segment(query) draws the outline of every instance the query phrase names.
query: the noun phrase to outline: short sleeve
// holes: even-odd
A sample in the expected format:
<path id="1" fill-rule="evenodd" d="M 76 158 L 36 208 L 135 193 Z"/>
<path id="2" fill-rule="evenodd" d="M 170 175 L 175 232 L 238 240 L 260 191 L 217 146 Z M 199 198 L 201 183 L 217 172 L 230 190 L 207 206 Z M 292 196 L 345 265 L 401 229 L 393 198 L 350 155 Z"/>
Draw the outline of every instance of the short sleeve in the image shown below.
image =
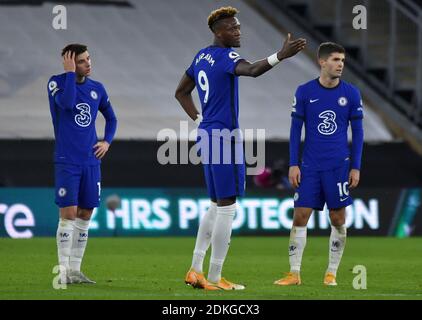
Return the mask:
<path id="1" fill-rule="evenodd" d="M 294 98 L 293 96 L 292 110 L 291 117 L 296 117 L 301 119 L 305 119 L 305 105 L 304 101 L 305 101 L 303 90 L 301 86 L 299 86 L 296 91 Z"/>
<path id="2" fill-rule="evenodd" d="M 194 68 L 195 58 L 197 57 L 195 57 L 192 62 L 191 64 L 186 71 L 186 75 L 190 77 L 191 79 L 195 79 L 194 72 Z"/>
<path id="3" fill-rule="evenodd" d="M 237 65 L 240 61 L 244 60 L 237 52 L 231 49 L 229 50 L 224 52 L 223 63 L 224 61 L 224 71 L 231 74 L 235 74 L 235 70 Z"/>

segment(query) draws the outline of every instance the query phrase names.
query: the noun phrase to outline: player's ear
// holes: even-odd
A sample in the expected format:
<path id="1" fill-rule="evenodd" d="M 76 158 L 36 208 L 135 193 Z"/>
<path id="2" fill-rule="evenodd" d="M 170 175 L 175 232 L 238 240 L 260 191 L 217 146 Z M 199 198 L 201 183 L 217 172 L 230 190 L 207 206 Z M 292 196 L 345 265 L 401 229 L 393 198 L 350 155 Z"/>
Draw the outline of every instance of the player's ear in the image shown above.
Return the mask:
<path id="1" fill-rule="evenodd" d="M 223 36 L 221 30 L 216 30 L 214 33 L 214 35 L 217 39 L 222 40 L 223 40 Z"/>
<path id="2" fill-rule="evenodd" d="M 216 38 L 221 39 L 222 39 L 223 23 L 220 21 L 219 21 L 214 25 L 213 32 Z"/>

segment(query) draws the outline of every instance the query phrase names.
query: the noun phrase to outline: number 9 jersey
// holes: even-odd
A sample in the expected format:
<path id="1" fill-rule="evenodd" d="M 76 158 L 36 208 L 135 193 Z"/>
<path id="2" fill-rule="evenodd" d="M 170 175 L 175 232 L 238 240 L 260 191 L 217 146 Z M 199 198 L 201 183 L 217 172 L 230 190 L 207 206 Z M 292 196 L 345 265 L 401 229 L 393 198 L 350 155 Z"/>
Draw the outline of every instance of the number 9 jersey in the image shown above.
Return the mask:
<path id="1" fill-rule="evenodd" d="M 211 199 L 223 199 L 235 196 L 243 196 L 245 188 L 245 169 L 242 138 L 237 135 L 239 127 L 238 119 L 239 111 L 238 78 L 235 74 L 235 70 L 238 63 L 243 60 L 232 48 L 226 48 L 215 46 L 210 46 L 198 52 L 186 73 L 195 83 L 201 103 L 203 119 L 198 128 L 205 131 L 208 139 L 203 140 L 202 135 L 198 134 L 197 142 L 200 150 L 208 192 Z M 234 136 L 227 137 L 219 136 L 224 132 L 235 133 L 237 140 Z M 223 162 L 227 155 L 230 163 Z M 215 150 L 216 145 L 219 151 Z"/>
<path id="2" fill-rule="evenodd" d="M 201 102 L 203 119 L 199 127 L 210 133 L 214 129 L 227 129 L 231 130 L 239 128 L 238 118 L 239 112 L 238 78 L 235 74 L 235 70 L 238 63 L 243 60 L 232 48 L 225 48 L 212 45 L 202 49 L 197 53 L 186 73 L 190 78 L 194 80 L 198 91 L 199 98 Z"/>

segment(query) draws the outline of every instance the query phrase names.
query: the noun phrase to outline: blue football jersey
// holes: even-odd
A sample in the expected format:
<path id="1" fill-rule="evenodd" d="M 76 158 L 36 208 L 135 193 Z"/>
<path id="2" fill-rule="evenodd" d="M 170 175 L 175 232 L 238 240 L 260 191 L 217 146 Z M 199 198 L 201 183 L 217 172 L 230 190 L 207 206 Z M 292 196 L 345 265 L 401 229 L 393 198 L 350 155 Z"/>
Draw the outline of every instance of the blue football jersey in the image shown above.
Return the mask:
<path id="1" fill-rule="evenodd" d="M 95 121 L 99 110 L 104 114 L 108 114 L 115 119 L 114 114 L 105 89 L 101 83 L 88 78 L 82 83 L 75 83 L 76 88 L 76 92 L 74 101 L 64 101 L 57 99 L 63 93 L 67 76 L 71 82 L 75 81 L 75 73 L 69 72 L 58 75 L 52 76 L 48 83 L 48 95 L 55 137 L 55 147 L 54 162 L 84 165 L 99 164 L 100 160 L 95 157 L 93 146 L 98 142 L 95 125 Z M 114 133 L 115 127 L 108 139 L 110 144 Z"/>
<path id="2" fill-rule="evenodd" d="M 363 108 L 361 96 L 359 90 L 354 86 L 344 81 L 340 81 L 336 87 L 332 88 L 323 87 L 320 83 L 318 78 L 298 87 L 294 99 L 292 111 L 292 117 L 297 117 L 303 119 L 305 126 L 305 139 L 302 160 L 302 166 L 304 166 L 320 170 L 332 169 L 340 166 L 351 157 L 348 142 L 348 130 L 349 122 L 354 120 L 363 118 Z"/>
<path id="3" fill-rule="evenodd" d="M 237 65 L 242 59 L 239 54 L 231 48 L 226 48 L 215 46 L 210 46 L 200 50 L 196 55 L 186 73 L 190 77 L 195 81 L 200 101 L 201 101 L 203 120 L 199 127 L 212 134 L 212 129 L 227 129 L 231 130 L 239 128 L 238 118 L 239 110 L 238 76 L 235 75 L 235 69 Z"/>

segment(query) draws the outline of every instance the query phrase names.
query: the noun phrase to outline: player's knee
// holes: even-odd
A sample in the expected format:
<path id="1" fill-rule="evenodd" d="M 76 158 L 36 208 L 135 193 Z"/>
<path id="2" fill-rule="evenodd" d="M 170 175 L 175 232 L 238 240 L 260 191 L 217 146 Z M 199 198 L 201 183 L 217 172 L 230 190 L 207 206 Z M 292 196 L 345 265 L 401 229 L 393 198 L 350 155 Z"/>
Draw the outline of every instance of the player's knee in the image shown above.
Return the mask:
<path id="1" fill-rule="evenodd" d="M 331 223 L 332 225 L 337 227 L 341 226 L 345 224 L 345 217 L 339 216 L 335 216 L 335 215 L 331 217 L 330 216 Z"/>
<path id="2" fill-rule="evenodd" d="M 220 206 L 229 206 L 234 204 L 235 202 L 236 204 L 236 197 L 229 197 L 231 198 L 218 199 L 217 201 L 217 205 Z"/>
<path id="3" fill-rule="evenodd" d="M 77 216 L 79 219 L 86 220 L 90 220 L 91 217 L 93 212 L 93 209 L 86 209 L 78 208 L 78 211 Z"/>
<path id="4" fill-rule="evenodd" d="M 71 220 L 75 220 L 77 216 L 77 210 L 76 206 L 69 206 L 67 207 L 63 207 L 59 209 L 60 213 L 60 217 L 63 219 Z"/>
<path id="5" fill-rule="evenodd" d="M 304 214 L 302 213 L 298 213 L 300 214 L 295 214 L 294 217 L 293 225 L 296 226 L 306 226 L 308 221 L 308 217 Z"/>
<path id="6" fill-rule="evenodd" d="M 346 217 L 345 216 L 345 212 L 344 208 L 340 208 L 342 209 L 334 210 L 335 209 L 330 210 L 330 218 L 332 226 L 341 226 L 345 224 Z"/>
<path id="7" fill-rule="evenodd" d="M 299 227 L 303 227 L 307 225 L 307 219 L 306 219 L 302 217 L 296 217 L 293 222 L 293 225 Z"/>
<path id="8" fill-rule="evenodd" d="M 294 217 L 293 222 L 294 226 L 306 226 L 309 219 L 310 215 L 312 212 L 312 210 L 302 209 L 295 209 L 294 213 Z"/>
<path id="9" fill-rule="evenodd" d="M 339 227 L 344 225 L 345 223 L 345 219 L 331 219 L 331 222 L 332 226 Z"/>

